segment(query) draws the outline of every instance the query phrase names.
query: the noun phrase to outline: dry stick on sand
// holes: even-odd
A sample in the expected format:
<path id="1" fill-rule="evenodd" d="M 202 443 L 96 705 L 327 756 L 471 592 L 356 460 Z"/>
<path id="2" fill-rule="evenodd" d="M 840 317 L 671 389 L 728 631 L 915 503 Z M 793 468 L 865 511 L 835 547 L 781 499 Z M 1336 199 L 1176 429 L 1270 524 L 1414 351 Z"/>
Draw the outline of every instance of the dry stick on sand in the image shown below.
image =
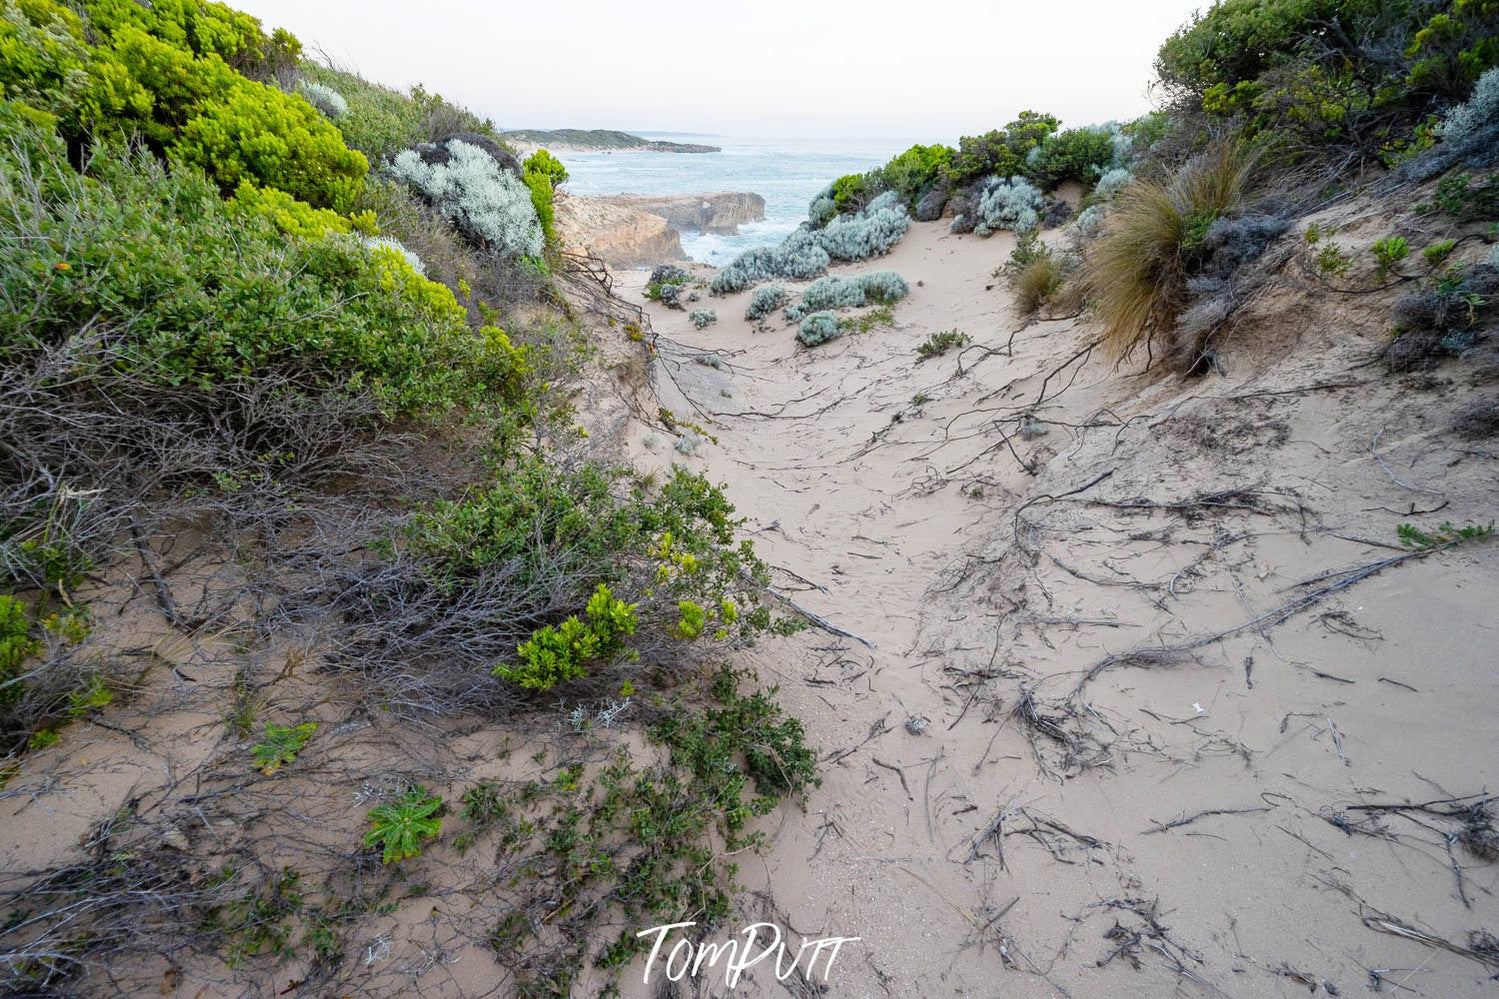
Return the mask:
<path id="1" fill-rule="evenodd" d="M 1160 663 L 1167 657 L 1183 658 L 1190 653 L 1262 624 L 1273 627 L 1320 602 L 1330 595 L 1348 588 L 1386 568 L 1414 559 L 1423 558 L 1444 549 L 1440 547 L 1407 552 L 1388 558 L 1342 570 L 1331 571 L 1287 587 L 1292 589 L 1331 579 L 1335 581 L 1227 630 L 1172 646 L 1148 647 L 1109 656 L 1097 662 L 1085 672 L 1072 692 L 1073 697 L 1079 696 L 1088 683 L 1110 667 L 1134 661 Z"/>

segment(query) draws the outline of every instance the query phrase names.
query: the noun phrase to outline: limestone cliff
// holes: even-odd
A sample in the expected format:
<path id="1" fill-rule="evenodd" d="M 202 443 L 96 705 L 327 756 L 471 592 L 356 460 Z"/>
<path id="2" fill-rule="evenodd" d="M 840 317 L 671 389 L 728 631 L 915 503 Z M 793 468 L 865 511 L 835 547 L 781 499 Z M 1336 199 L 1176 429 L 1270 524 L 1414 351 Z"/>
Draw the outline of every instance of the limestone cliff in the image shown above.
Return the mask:
<path id="1" fill-rule="evenodd" d="M 694 229 L 702 232 L 737 236 L 739 225 L 765 219 L 765 199 L 757 194 L 746 192 L 713 192 L 701 194 L 654 196 L 632 195 L 612 195 L 600 199 L 619 206 L 636 209 L 660 216 L 679 229 Z"/>
<path id="2" fill-rule="evenodd" d="M 666 218 L 603 198 L 581 197 L 562 195 L 556 201 L 556 226 L 563 243 L 571 250 L 591 252 L 613 267 L 622 268 L 649 266 L 666 261 L 686 259 L 677 230 L 670 225 Z"/>

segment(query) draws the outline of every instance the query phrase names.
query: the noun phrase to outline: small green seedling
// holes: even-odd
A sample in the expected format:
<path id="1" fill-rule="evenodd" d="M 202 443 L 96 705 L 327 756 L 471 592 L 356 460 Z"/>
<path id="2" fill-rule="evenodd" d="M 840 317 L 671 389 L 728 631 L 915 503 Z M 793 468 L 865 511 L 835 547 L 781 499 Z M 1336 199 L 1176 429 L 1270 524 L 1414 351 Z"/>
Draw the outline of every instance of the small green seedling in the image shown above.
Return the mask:
<path id="1" fill-rule="evenodd" d="M 267 776 L 273 776 L 280 768 L 293 762 L 301 750 L 318 728 L 318 722 L 308 722 L 295 726 L 285 726 L 266 723 L 263 741 L 251 748 L 251 754 L 257 767 Z"/>

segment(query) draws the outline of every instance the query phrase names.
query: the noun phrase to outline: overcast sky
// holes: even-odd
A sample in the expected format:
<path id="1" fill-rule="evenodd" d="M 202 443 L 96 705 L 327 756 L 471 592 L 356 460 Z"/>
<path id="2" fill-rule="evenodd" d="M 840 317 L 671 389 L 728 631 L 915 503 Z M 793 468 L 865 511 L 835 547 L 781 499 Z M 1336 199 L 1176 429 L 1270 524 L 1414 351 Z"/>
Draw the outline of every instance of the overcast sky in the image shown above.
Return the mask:
<path id="1" fill-rule="evenodd" d="M 598 0 L 462 3 L 450 0 L 229 0 L 273 27 L 286 27 L 316 52 L 371 79 L 404 88 L 419 82 L 508 128 L 604 128 L 715 133 L 740 137 L 907 137 L 936 142 L 1002 125 L 1022 108 L 1049 111 L 1071 125 L 1132 117 L 1148 110 L 1152 61 L 1159 45 L 1203 0 L 1070 0 L 1027 2 L 763 0 L 737 4 L 667 0 L 628 4 Z"/>

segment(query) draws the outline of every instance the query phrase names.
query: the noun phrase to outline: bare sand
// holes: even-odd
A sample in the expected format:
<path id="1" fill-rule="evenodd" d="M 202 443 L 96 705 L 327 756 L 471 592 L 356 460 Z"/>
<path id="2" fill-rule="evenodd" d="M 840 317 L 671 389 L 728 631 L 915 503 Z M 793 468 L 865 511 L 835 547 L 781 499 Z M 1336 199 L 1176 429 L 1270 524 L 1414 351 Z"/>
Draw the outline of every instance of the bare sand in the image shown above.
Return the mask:
<path id="1" fill-rule="evenodd" d="M 1398 523 L 1487 522 L 1494 516 L 1495 447 L 1453 438 L 1449 416 L 1473 394 L 1466 383 L 1418 384 L 1367 364 L 1388 333 L 1383 304 L 1307 291 L 1288 262 L 1281 285 L 1251 305 L 1211 377 L 1181 380 L 1107 362 L 1084 320 L 1020 321 L 995 270 L 1013 245 L 1006 233 L 987 240 L 917 223 L 891 255 L 849 269 L 898 269 L 914 287 L 894 325 L 803 350 L 779 316 L 759 331 L 741 318 L 748 294 L 710 300 L 720 321 L 698 332 L 681 312 L 650 308 L 660 356 L 651 382 L 664 405 L 716 435 L 686 458 L 659 429 L 635 425 L 630 446 L 644 464 L 684 463 L 724 482 L 784 592 L 857 639 L 815 630 L 752 654 L 752 663 L 804 720 L 823 757 L 822 787 L 771 824 L 769 855 L 746 861 L 745 921 L 768 918 L 809 937 L 859 936 L 834 965 L 827 996 L 1289 996 L 1391 993 L 1437 997 L 1492 995 L 1494 964 L 1445 948 L 1492 948 L 1499 867 L 1464 845 L 1464 808 L 1495 787 L 1499 729 L 1494 723 L 1497 548 L 1480 544 L 1348 573 L 1411 552 L 1397 543 Z M 969 333 L 973 346 L 917 365 L 915 345 L 948 328 Z M 1344 237 L 1377 239 L 1378 219 L 1332 214 Z M 775 995 L 785 986 L 752 968 L 737 994 Z M 620 276 L 627 298 L 645 276 Z"/>

